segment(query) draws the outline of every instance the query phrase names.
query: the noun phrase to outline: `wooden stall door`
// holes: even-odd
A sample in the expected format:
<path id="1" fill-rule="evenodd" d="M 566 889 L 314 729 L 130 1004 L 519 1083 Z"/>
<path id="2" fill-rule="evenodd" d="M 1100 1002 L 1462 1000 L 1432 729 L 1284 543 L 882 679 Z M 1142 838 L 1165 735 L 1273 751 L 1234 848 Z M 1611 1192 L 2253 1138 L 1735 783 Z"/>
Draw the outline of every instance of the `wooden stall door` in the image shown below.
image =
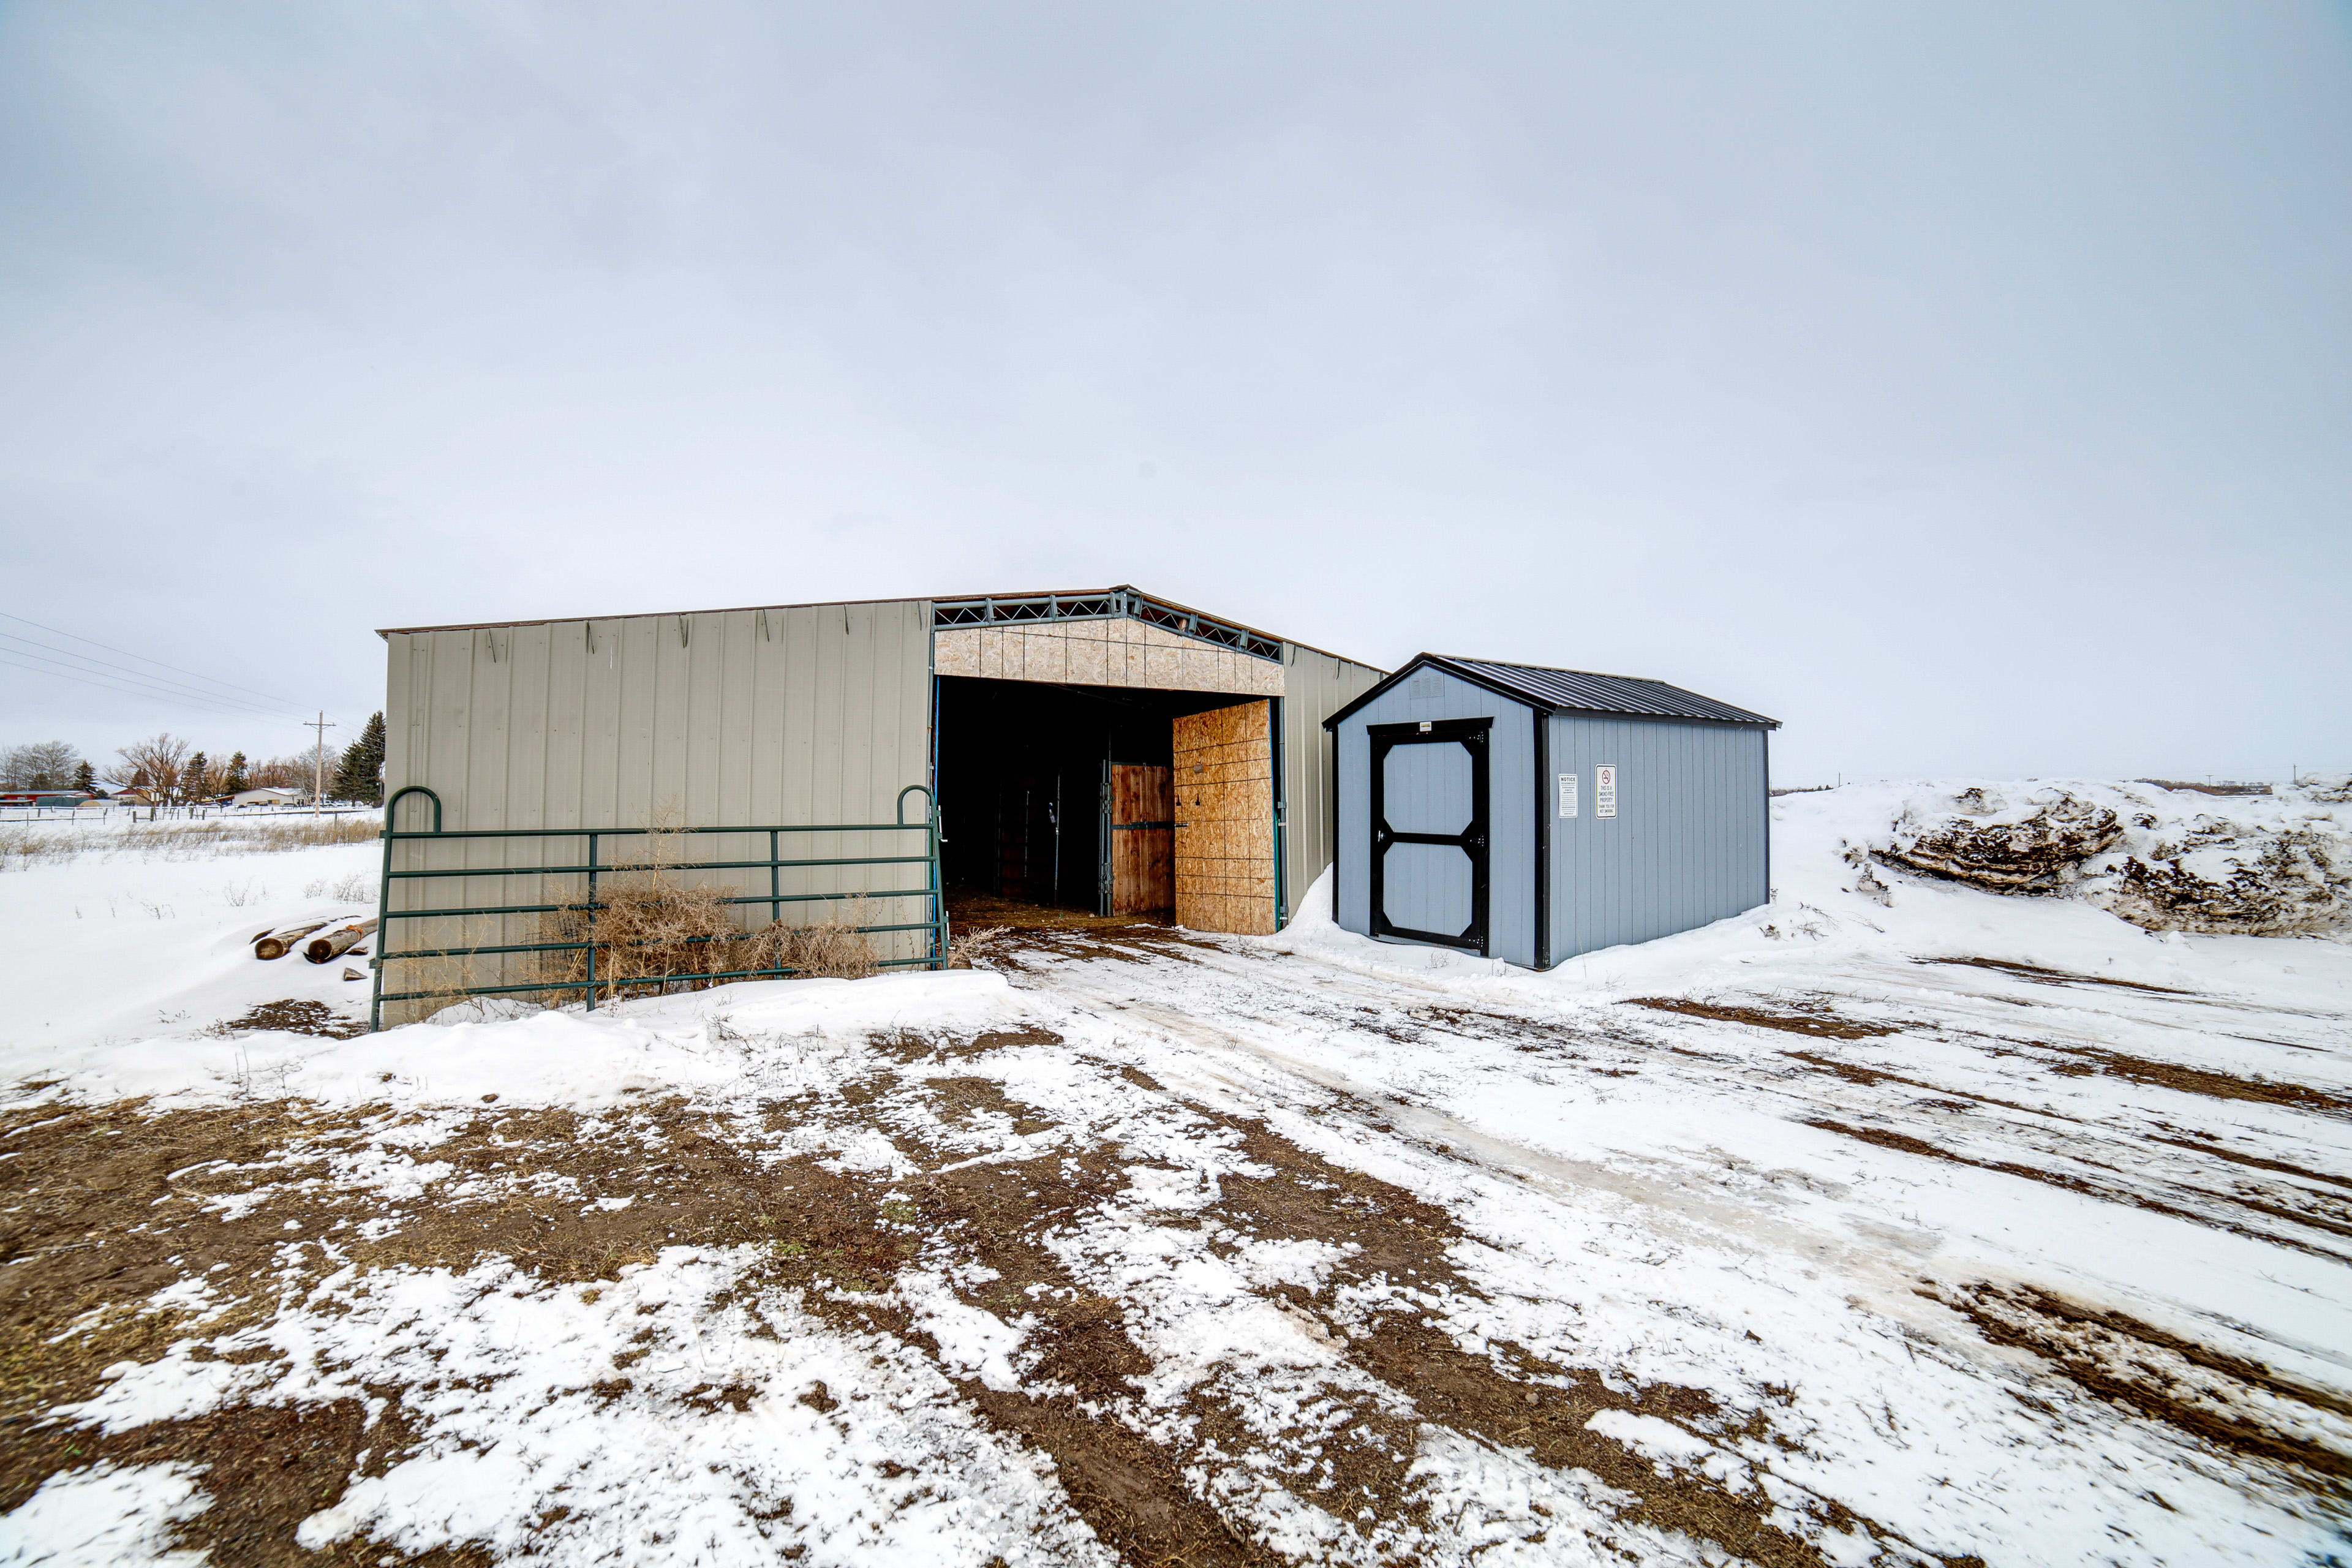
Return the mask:
<path id="1" fill-rule="evenodd" d="M 1175 719 L 1173 734 L 1175 788 L 1175 910 L 1178 924 L 1195 930 L 1267 935 L 1276 930 L 1275 838 L 1269 702 L 1263 700 Z"/>
<path id="2" fill-rule="evenodd" d="M 1155 766 L 1116 764 L 1111 767 L 1111 805 L 1112 914 L 1136 914 L 1168 910 L 1174 904 L 1171 843 L 1171 769 Z"/>

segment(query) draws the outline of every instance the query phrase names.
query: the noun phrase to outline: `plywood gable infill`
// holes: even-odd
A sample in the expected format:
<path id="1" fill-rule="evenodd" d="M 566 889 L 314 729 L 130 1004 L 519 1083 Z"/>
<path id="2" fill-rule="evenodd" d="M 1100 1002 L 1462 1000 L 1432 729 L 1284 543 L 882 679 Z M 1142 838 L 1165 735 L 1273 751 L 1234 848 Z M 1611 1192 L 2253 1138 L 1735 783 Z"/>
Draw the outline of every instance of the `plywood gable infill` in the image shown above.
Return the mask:
<path id="1" fill-rule="evenodd" d="M 1285 668 L 1276 662 L 1213 646 L 1155 626 L 1123 617 L 1003 626 L 947 627 L 935 632 L 935 671 L 940 675 L 1084 685 L 1223 692 L 1249 696 L 1283 696 Z"/>

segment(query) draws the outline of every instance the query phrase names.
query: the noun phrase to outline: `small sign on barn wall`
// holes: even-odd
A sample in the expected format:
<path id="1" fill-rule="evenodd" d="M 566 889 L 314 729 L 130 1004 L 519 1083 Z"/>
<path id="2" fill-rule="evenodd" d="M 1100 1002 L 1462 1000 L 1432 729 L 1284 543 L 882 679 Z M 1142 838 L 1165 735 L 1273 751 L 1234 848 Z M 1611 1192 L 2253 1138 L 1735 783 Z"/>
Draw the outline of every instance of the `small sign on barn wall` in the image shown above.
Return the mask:
<path id="1" fill-rule="evenodd" d="M 1600 818 L 1613 818 L 1616 814 L 1617 790 L 1617 767 L 1612 764 L 1601 764 L 1595 768 L 1595 816 Z"/>
<path id="2" fill-rule="evenodd" d="M 1563 819 L 1576 818 L 1579 814 L 1578 776 L 1575 773 L 1558 774 L 1558 817 Z"/>

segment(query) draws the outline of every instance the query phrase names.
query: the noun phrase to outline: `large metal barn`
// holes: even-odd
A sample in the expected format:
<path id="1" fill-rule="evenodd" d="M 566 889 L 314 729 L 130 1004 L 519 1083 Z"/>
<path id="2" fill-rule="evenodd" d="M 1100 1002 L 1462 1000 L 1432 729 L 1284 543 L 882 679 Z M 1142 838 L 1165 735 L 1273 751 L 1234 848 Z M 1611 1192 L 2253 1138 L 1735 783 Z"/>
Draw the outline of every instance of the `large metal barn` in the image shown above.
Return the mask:
<path id="1" fill-rule="evenodd" d="M 464 994 L 508 994 L 542 1001 L 595 994 L 549 981 L 548 958 L 583 945 L 558 923 L 659 842 L 670 876 L 720 890 L 745 927 L 821 920 L 854 906 L 887 965 L 937 963 L 944 943 L 943 882 L 1106 914 L 1158 913 L 1195 930 L 1275 931 L 1332 857 L 1332 742 L 1322 721 L 1380 680 L 1378 669 L 1120 586 L 1106 590 L 763 606 L 687 613 L 388 629 L 386 882 L 376 973 L 379 1018 L 396 1023 Z"/>

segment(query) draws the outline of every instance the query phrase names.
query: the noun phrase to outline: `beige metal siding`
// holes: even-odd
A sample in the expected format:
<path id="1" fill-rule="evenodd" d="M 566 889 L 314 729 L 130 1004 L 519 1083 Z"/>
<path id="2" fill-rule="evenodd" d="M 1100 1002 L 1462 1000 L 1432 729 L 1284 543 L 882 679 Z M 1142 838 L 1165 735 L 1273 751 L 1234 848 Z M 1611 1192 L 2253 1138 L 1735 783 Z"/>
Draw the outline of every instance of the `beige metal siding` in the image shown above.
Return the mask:
<path id="1" fill-rule="evenodd" d="M 1297 645 L 1286 644 L 1284 712 L 1285 890 L 1290 915 L 1297 916 L 1312 883 L 1332 861 L 1336 843 L 1331 818 L 1334 762 L 1333 739 L 1322 721 L 1379 682 L 1385 671 Z"/>
<path id="2" fill-rule="evenodd" d="M 929 782 L 930 603 L 908 600 L 391 634 L 388 639 L 387 787 L 426 784 L 443 799 L 446 828 L 644 826 L 660 817 L 680 826 L 892 822 L 901 786 Z M 403 880 L 394 908 L 543 902 L 535 878 Z M 580 863 L 582 840 L 480 840 L 434 847 L 432 865 L 478 867 Z M 532 941 L 532 916 L 474 918 L 464 933 L 415 930 L 431 922 L 401 922 L 394 948 Z M 920 852 L 918 835 L 793 834 L 783 841 L 808 858 Z M 830 891 L 914 886 L 919 867 L 787 872 L 783 891 Z M 765 837 L 695 836 L 689 859 L 765 856 Z M 873 904 L 868 918 L 895 923 L 922 918 L 912 900 Z M 746 892 L 767 891 L 765 871 L 722 873 Z M 426 826 L 430 807 L 415 801 L 403 806 L 402 826 Z M 424 849 L 407 845 L 403 864 L 422 868 Z M 894 951 L 914 952 L 920 933 L 905 933 Z M 765 922 L 766 906 L 742 906 L 751 923 Z M 385 989 L 413 989 L 395 966 Z"/>

